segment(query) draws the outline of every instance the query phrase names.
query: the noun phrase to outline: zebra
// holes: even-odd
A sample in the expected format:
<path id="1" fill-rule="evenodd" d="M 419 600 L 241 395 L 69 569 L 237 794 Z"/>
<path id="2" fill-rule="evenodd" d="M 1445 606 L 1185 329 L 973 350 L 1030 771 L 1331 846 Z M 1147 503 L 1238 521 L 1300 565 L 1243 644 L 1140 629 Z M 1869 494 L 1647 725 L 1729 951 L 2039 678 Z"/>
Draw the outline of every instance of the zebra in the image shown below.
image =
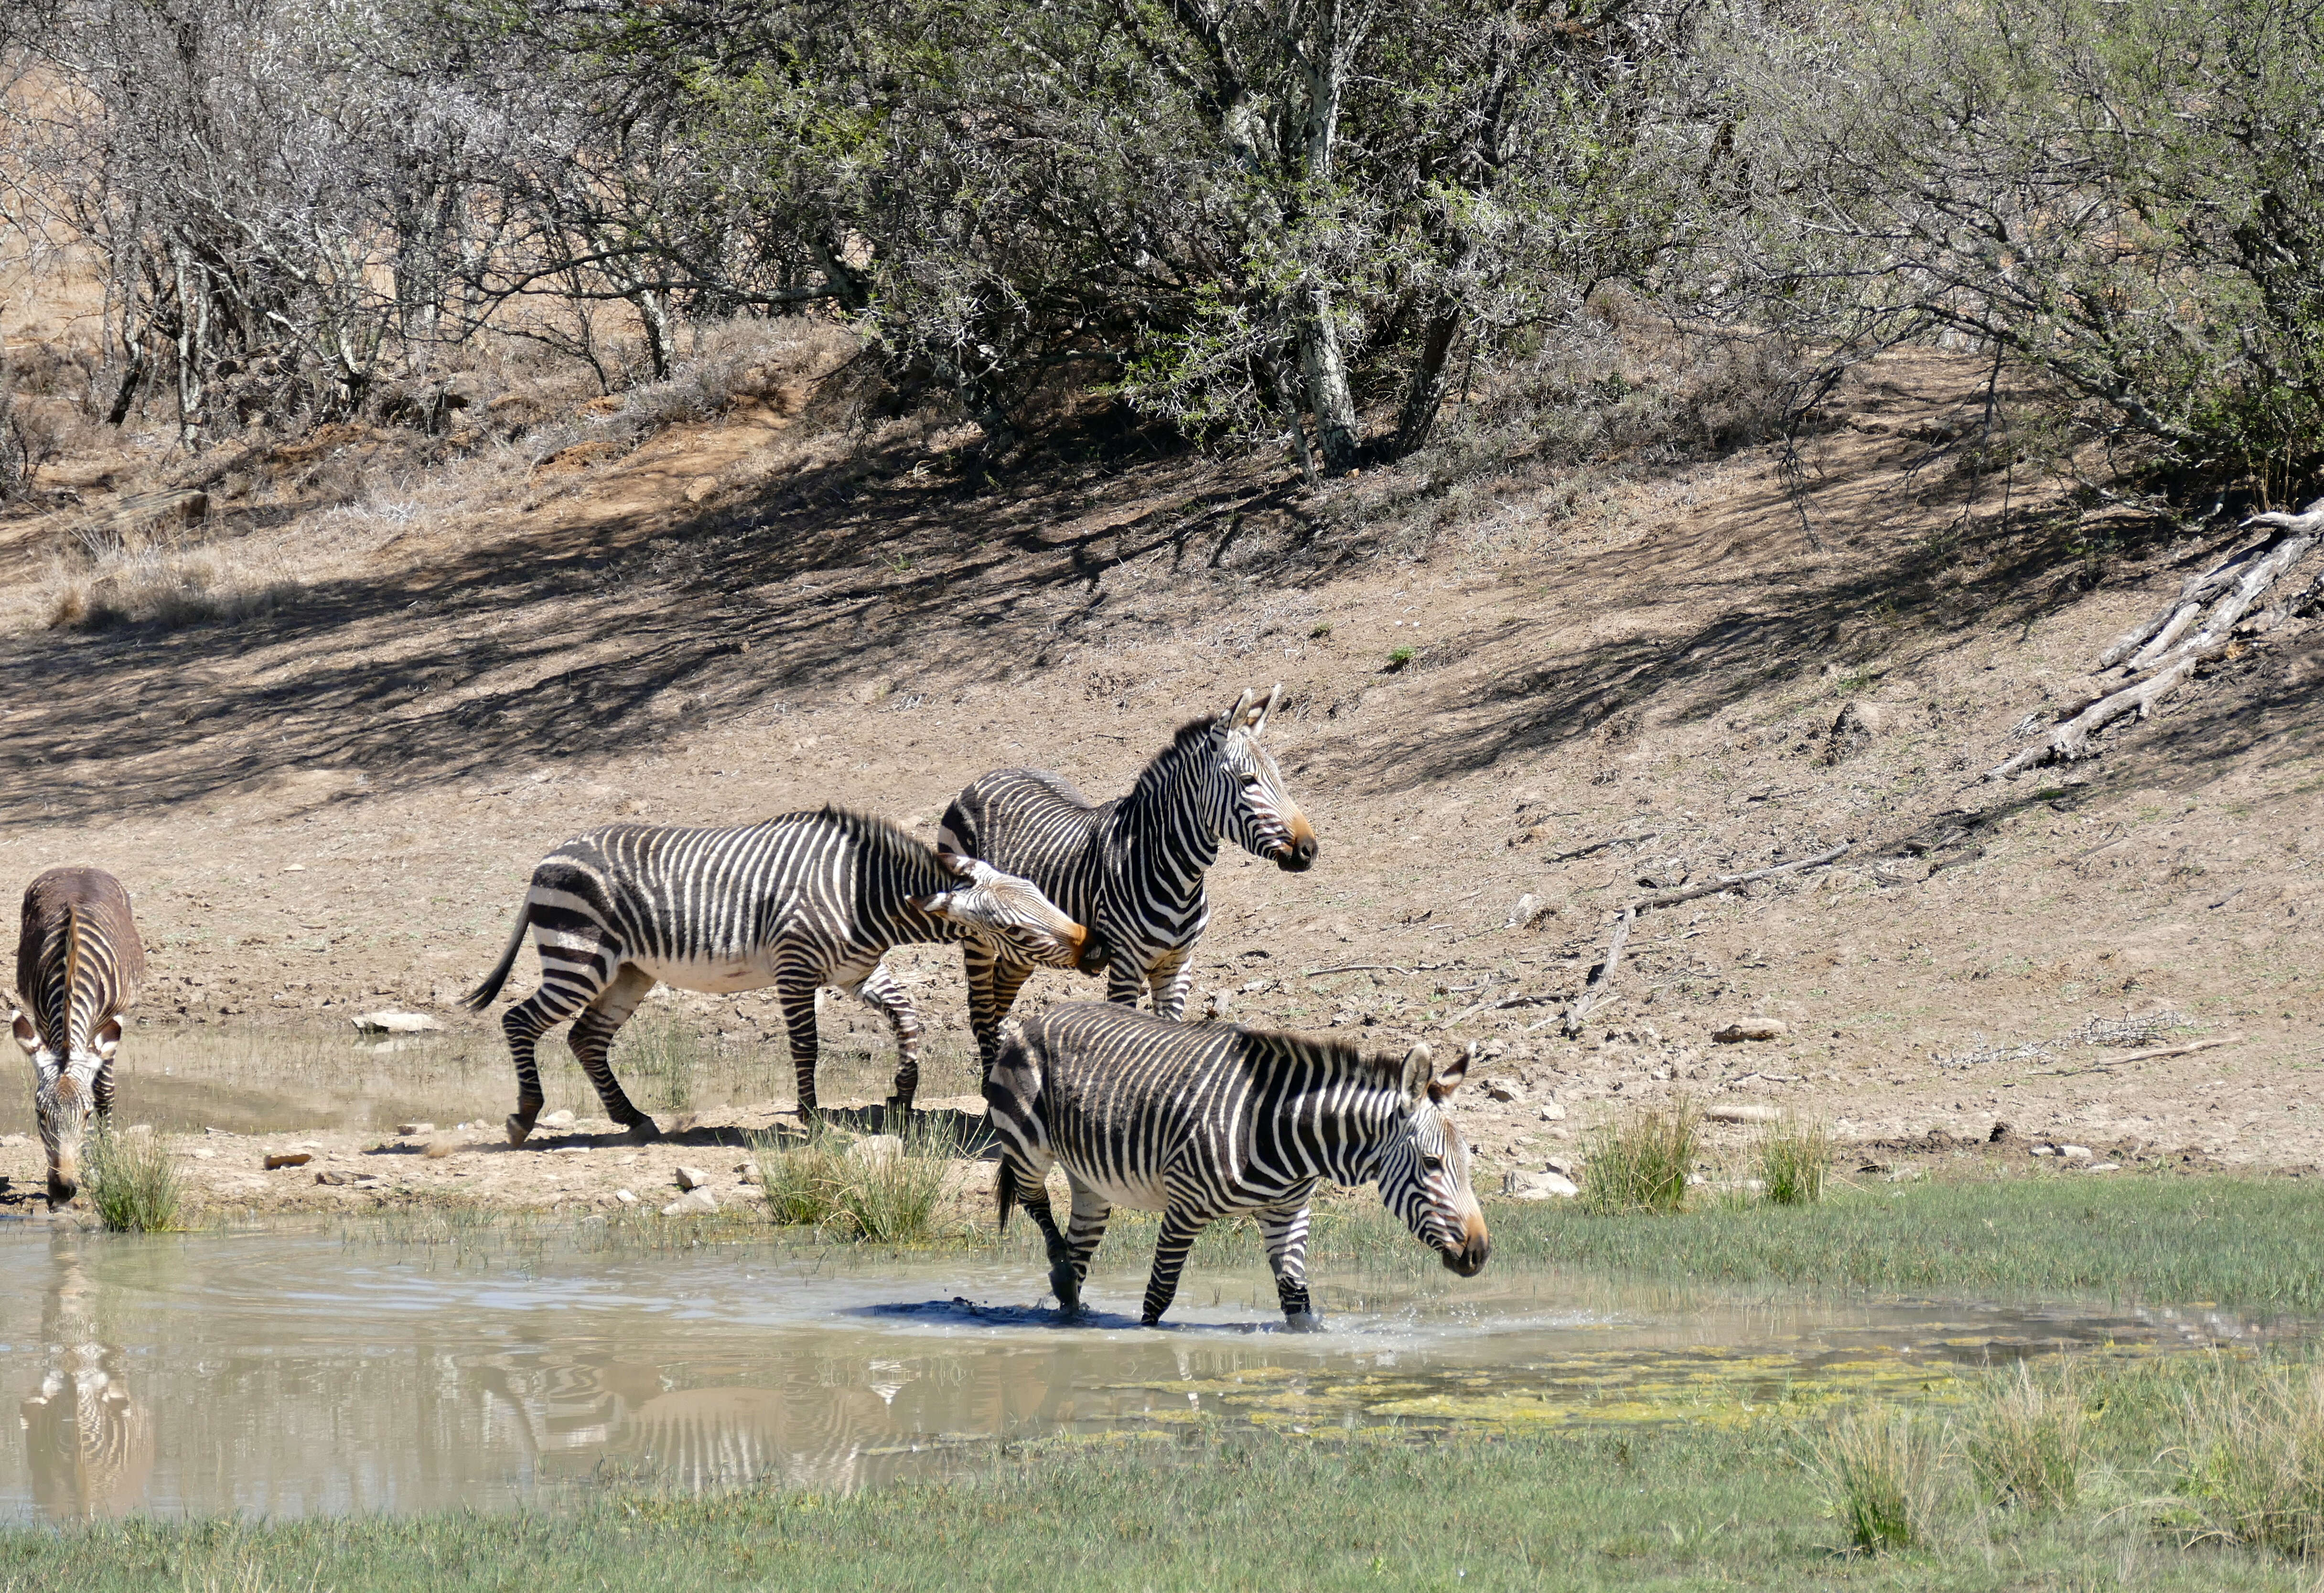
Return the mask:
<path id="1" fill-rule="evenodd" d="M 1068 913 L 1103 935 L 1111 951 L 1107 998 L 1133 1006 L 1149 990 L 1154 1012 L 1173 1021 L 1182 1015 L 1194 968 L 1192 954 L 1210 916 L 1204 877 L 1225 838 L 1294 873 L 1312 868 L 1320 844 L 1259 738 L 1283 694 L 1279 682 L 1262 702 L 1247 689 L 1227 714 L 1188 722 L 1142 771 L 1130 795 L 1094 806 L 1060 775 L 1028 769 L 992 770 L 960 792 L 940 821 L 939 843 L 1027 877 Z M 972 1025 L 988 1073 L 997 1052 L 1000 1027 L 1032 967 L 1001 948 L 972 944 L 964 950 Z"/>
<path id="2" fill-rule="evenodd" d="M 1037 888 L 979 861 L 934 850 L 889 822 L 830 806 L 740 828 L 678 828 L 613 824 L 563 843 L 535 866 L 525 902 L 498 963 L 464 1005 L 481 1012 L 502 990 L 530 930 L 542 959 L 541 985 L 502 1017 L 518 1081 L 518 1107 L 505 1125 L 512 1146 L 524 1143 L 544 1102 L 533 1050 L 540 1034 L 574 1017 L 567 1042 L 613 1120 L 643 1143 L 659 1130 L 622 1091 L 607 1062 L 612 1038 L 658 981 L 689 990 L 723 993 L 775 986 L 783 1008 L 803 1119 L 816 1119 L 817 988 L 836 985 L 888 1019 L 900 1051 L 890 1108 L 908 1110 L 918 1084 L 920 1021 L 910 1001 L 880 960 L 895 944 L 991 940 L 1033 962 L 1093 972 L 1104 962 L 1104 943 L 1058 910 Z"/>
<path id="3" fill-rule="evenodd" d="M 1305 1276 L 1312 1191 L 1325 1179 L 1349 1185 L 1377 1180 L 1383 1203 L 1462 1277 L 1476 1275 L 1489 1259 L 1489 1233 L 1471 1185 L 1468 1146 L 1443 1107 L 1464 1078 L 1472 1051 L 1437 1073 L 1424 1043 L 1403 1056 L 1366 1056 L 1342 1043 L 1214 1023 L 1180 1025 L 1111 1003 L 1061 1004 L 1031 1019 L 1011 1020 L 984 1091 L 1002 1155 L 997 1187 L 1001 1227 L 1020 1202 L 1042 1231 L 1051 1265 L 1049 1282 L 1067 1314 L 1078 1313 L 1082 1286 L 1114 1204 L 1163 1212 L 1162 1227 L 1141 1317 L 1155 1326 L 1173 1299 L 1186 1255 L 1200 1231 L 1222 1217 L 1249 1213 L 1259 1225 L 1288 1327 L 1302 1331 L 1317 1327 Z M 1052 1164 L 1064 1165 L 1072 1192 L 1070 1234 L 1058 1232 L 1044 1180 Z"/>
<path id="4" fill-rule="evenodd" d="M 78 1193 L 80 1155 L 92 1119 L 109 1119 L 113 1098 L 113 1066 L 122 1032 L 122 1017 L 134 1002 L 145 975 L 143 950 L 126 890 L 113 875 L 92 868 L 54 868 L 35 879 L 24 893 L 15 974 L 17 1005 L 12 1011 L 13 1034 L 35 1067 L 35 1115 L 48 1160 L 47 1194 L 52 1206 L 69 1203 Z"/>

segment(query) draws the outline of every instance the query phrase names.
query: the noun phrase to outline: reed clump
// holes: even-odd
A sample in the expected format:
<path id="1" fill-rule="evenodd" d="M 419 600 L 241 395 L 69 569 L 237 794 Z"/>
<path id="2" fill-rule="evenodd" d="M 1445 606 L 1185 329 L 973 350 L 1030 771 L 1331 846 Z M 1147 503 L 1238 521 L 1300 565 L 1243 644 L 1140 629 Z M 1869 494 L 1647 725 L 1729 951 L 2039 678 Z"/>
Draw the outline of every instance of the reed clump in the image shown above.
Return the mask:
<path id="1" fill-rule="evenodd" d="M 176 1227 L 185 1194 L 176 1159 L 157 1133 L 148 1130 L 117 1132 L 102 1128 L 87 1142 L 81 1191 L 106 1229 L 123 1232 L 161 1232 Z"/>
<path id="2" fill-rule="evenodd" d="M 1830 1506 L 1845 1527 L 1850 1550 L 1868 1554 L 1912 1549 L 1927 1543 L 1938 1507 L 1941 1443 L 1927 1419 L 1875 1407 L 1841 1415 L 1829 1426 L 1818 1441 L 1813 1460 Z"/>
<path id="3" fill-rule="evenodd" d="M 942 1237 L 949 1167 L 960 1150 L 952 1134 L 938 1126 L 899 1125 L 900 1131 L 851 1140 L 830 1131 L 814 1133 L 804 1143 L 761 1139 L 753 1144 L 766 1206 L 771 1219 L 783 1226 L 814 1226 L 862 1240 L 881 1243 L 922 1243 Z"/>
<path id="4" fill-rule="evenodd" d="M 1987 1405 L 1965 1441 L 1964 1451 L 1972 1469 L 1994 1502 L 2038 1512 L 2054 1512 L 2071 1506 L 2079 1498 L 2086 1450 L 2083 1405 L 2074 1386 L 2070 1363 L 2052 1377 L 2037 1377 L 2029 1363 L 2020 1362 L 1998 1395 Z"/>
<path id="5" fill-rule="evenodd" d="M 1764 1198 L 1770 1203 L 1786 1206 L 1812 1205 L 1822 1198 L 1835 1150 L 1830 1128 L 1821 1121 L 1789 1115 L 1766 1128 L 1753 1147 L 1756 1176 L 1762 1182 Z"/>
<path id="6" fill-rule="evenodd" d="M 1702 1120 L 1698 1106 L 1683 1097 L 1665 1109 L 1641 1110 L 1595 1132 L 1589 1140 L 1587 1165 L 1581 1195 L 1581 1206 L 1590 1213 L 1674 1212 L 1683 1209 L 1688 1185 L 1702 1146 Z"/>
<path id="7" fill-rule="evenodd" d="M 2253 1377 L 2236 1378 L 2222 1376 L 2184 1397 L 2189 1462 L 2181 1490 L 2195 1507 L 2210 1535 L 2301 1558 L 2324 1555 L 2324 1367 L 2267 1367 Z"/>

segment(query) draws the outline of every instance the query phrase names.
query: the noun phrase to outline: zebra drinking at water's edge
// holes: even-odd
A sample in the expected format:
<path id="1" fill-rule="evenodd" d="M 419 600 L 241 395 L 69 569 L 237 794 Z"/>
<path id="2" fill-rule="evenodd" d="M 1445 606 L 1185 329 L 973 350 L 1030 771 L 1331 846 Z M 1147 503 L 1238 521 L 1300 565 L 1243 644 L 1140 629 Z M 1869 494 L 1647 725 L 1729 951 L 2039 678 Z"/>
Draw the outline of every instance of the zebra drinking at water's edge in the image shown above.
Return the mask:
<path id="1" fill-rule="evenodd" d="M 109 873 L 90 868 L 59 868 L 40 875 L 24 892 L 15 974 L 19 1008 L 11 1014 L 14 1035 L 35 1068 L 35 1114 L 48 1160 L 48 1194 L 52 1206 L 70 1202 L 78 1192 L 79 1155 L 92 1118 L 109 1118 L 113 1093 L 113 1065 L 122 1032 L 121 1016 L 134 1004 L 145 972 L 143 947 L 124 888 Z"/>
<path id="2" fill-rule="evenodd" d="M 1052 1286 L 1067 1313 L 1079 1311 L 1081 1288 L 1114 1205 L 1160 1211 L 1164 1220 L 1141 1315 L 1152 1326 L 1172 1302 L 1187 1252 L 1201 1231 L 1222 1217 L 1249 1214 L 1259 1222 L 1287 1324 L 1302 1330 L 1316 1326 L 1305 1275 L 1310 1196 L 1323 1179 L 1351 1185 L 1377 1181 L 1383 1203 L 1461 1276 L 1475 1275 L 1488 1261 L 1489 1236 L 1470 1183 L 1468 1146 L 1442 1107 L 1465 1077 L 1468 1057 L 1433 1073 L 1427 1046 L 1416 1044 L 1404 1058 L 1363 1055 L 1346 1044 L 1218 1024 L 1178 1025 L 1109 1003 L 1075 1003 L 1005 1025 L 1003 1045 L 984 1087 L 991 1122 L 1003 1146 L 998 1185 L 1000 1220 L 1004 1228 L 1012 1202 L 1022 1202 L 1046 1238 Z M 1073 1193 L 1069 1233 L 1058 1232 L 1044 1180 L 1051 1165 L 1063 1165 Z"/>
<path id="3" fill-rule="evenodd" d="M 1182 1015 L 1193 969 L 1192 954 L 1210 916 L 1204 878 L 1224 838 L 1293 873 L 1310 869 L 1319 851 L 1314 831 L 1286 789 L 1280 769 L 1259 738 L 1282 697 L 1278 683 L 1263 702 L 1246 690 L 1226 714 L 1191 721 L 1148 766 L 1126 796 L 1094 806 L 1061 776 L 1015 768 L 987 773 L 959 794 L 941 820 L 938 843 L 1032 880 L 1067 913 L 1104 937 L 1111 953 L 1107 999 L 1133 1005 L 1149 989 L 1155 1013 L 1174 1021 Z M 1003 948 L 970 944 L 964 952 L 972 1024 L 988 1073 L 997 1049 L 999 1027 L 1032 967 Z"/>
<path id="4" fill-rule="evenodd" d="M 852 992 L 890 1022 L 900 1053 L 890 1106 L 908 1110 L 917 1087 L 920 1018 L 880 961 L 894 944 L 958 941 L 1004 946 L 1011 958 L 1093 973 L 1104 963 L 1103 942 L 1056 908 L 1037 888 L 976 860 L 933 851 L 887 821 L 831 807 L 784 815 L 744 829 L 685 829 L 616 824 L 568 841 L 536 865 L 525 903 L 498 964 L 465 1003 L 481 1011 L 502 989 L 530 930 L 542 960 L 541 986 L 502 1018 L 516 1070 L 520 1100 L 506 1126 L 512 1145 L 524 1143 L 543 1104 L 534 1046 L 547 1028 L 573 1017 L 567 1041 L 613 1120 L 646 1139 L 659 1130 L 622 1091 L 607 1062 L 612 1038 L 658 981 L 686 990 L 722 994 L 774 985 L 784 1011 L 803 1118 L 816 1116 L 816 990 L 828 984 Z"/>

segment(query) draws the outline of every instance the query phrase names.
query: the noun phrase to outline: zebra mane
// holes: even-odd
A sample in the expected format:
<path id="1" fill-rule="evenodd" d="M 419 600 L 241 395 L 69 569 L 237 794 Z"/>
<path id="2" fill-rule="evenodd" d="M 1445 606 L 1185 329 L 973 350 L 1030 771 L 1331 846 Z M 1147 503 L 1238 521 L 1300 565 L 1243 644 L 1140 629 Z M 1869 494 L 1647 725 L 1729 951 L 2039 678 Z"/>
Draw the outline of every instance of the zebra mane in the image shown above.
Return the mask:
<path id="1" fill-rule="evenodd" d="M 825 804 L 815 815 L 843 829 L 859 843 L 890 855 L 929 864 L 936 862 L 935 850 L 891 820 L 835 804 Z"/>
<path id="2" fill-rule="evenodd" d="M 1305 1064 L 1321 1064 L 1332 1071 L 1351 1073 L 1395 1089 L 1402 1089 L 1404 1058 L 1385 1054 L 1367 1055 L 1351 1042 L 1286 1032 L 1254 1029 L 1235 1026 L 1246 1043 L 1245 1054 L 1255 1068 Z"/>
<path id="3" fill-rule="evenodd" d="M 1159 787 L 1167 781 L 1173 768 L 1211 739 L 1224 715 L 1210 714 L 1192 719 L 1180 726 L 1174 734 L 1172 743 L 1155 755 L 1140 773 L 1133 787 L 1133 795 L 1147 793 Z"/>

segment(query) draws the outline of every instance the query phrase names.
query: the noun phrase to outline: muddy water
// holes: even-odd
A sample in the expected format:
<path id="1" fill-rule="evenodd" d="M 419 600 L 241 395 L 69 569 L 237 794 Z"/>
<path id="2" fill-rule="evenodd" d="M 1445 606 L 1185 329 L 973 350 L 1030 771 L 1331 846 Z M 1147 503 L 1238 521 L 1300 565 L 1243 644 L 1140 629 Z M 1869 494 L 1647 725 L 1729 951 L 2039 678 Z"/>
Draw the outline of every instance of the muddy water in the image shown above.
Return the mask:
<path id="1" fill-rule="evenodd" d="M 1758 1420 L 1884 1388 L 1940 1396 L 1960 1367 L 2076 1345 L 2136 1353 L 2253 1336 L 2256 1330 L 2206 1314 L 2013 1310 L 1956 1302 L 1841 1306 L 1652 1299 L 1548 1275 L 1393 1285 L 1323 1281 L 1328 1331 L 1310 1337 L 1276 1331 L 1271 1285 L 1257 1272 L 1197 1277 L 1164 1331 L 1133 1323 L 1141 1275 L 1122 1269 L 1093 1280 L 1094 1323 L 1065 1327 L 1042 1308 L 1038 1269 L 1019 1261 L 814 1262 L 733 1248 L 548 1255 L 521 1267 L 469 1266 L 439 1249 L 282 1233 L 133 1239 L 85 1232 L 0 1234 L 0 1388 L 22 1416 L 18 1442 L 0 1447 L 0 1511 L 17 1520 L 142 1512 L 299 1515 L 512 1506 L 622 1476 L 692 1489 L 760 1480 L 844 1490 L 989 1454 L 996 1442 L 1128 1433 L 1162 1443 L 1204 1427 L 1274 1424 L 1325 1434 L 1371 1427 Z"/>

